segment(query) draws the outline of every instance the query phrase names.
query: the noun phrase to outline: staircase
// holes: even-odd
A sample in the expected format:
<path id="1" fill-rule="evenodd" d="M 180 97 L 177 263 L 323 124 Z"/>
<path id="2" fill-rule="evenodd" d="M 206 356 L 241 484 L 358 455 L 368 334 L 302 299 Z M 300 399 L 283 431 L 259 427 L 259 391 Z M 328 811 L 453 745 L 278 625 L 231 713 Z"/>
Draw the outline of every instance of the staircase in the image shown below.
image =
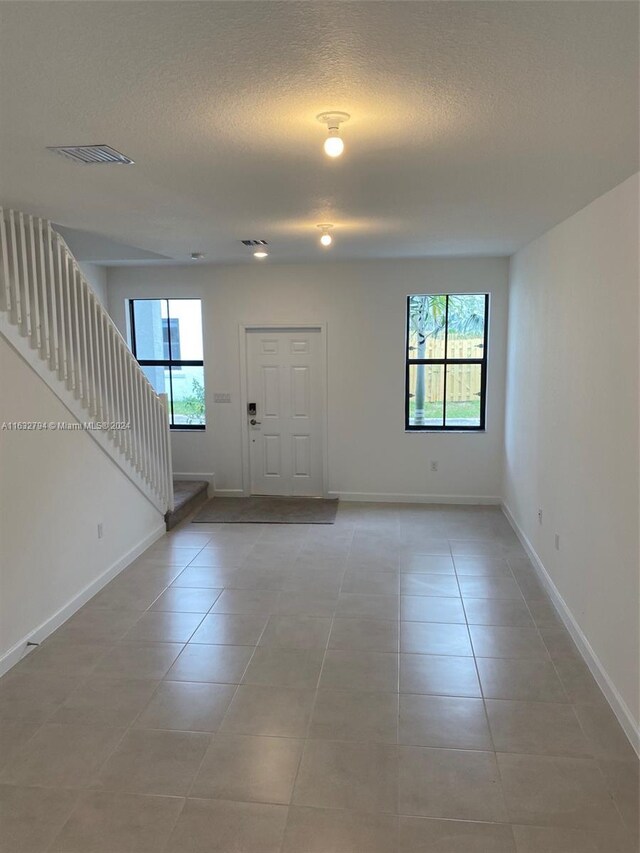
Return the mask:
<path id="1" fill-rule="evenodd" d="M 207 481 L 197 481 L 173 480 L 174 498 L 174 509 L 165 514 L 166 529 L 169 531 L 193 512 L 208 499 L 208 489 L 209 485 Z"/>
<path id="2" fill-rule="evenodd" d="M 76 420 L 163 515 L 171 513 L 174 507 L 170 439 L 166 395 L 157 395 L 137 363 L 124 339 L 83 275 L 65 241 L 52 227 L 49 221 L 0 207 L 0 332 L 54 392 Z"/>

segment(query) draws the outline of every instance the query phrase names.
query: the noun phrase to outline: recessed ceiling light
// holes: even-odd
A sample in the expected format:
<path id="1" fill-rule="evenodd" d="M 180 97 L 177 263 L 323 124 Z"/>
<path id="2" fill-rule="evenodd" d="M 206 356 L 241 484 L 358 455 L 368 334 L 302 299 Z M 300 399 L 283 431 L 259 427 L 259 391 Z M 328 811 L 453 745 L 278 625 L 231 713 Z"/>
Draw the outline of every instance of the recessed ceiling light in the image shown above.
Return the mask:
<path id="1" fill-rule="evenodd" d="M 327 155 L 332 158 L 340 156 L 344 150 L 344 142 L 340 136 L 339 125 L 349 120 L 350 116 L 348 113 L 340 112 L 327 112 L 319 114 L 316 118 L 320 122 L 327 125 L 327 137 L 324 143 L 324 150 Z"/>
<path id="2" fill-rule="evenodd" d="M 245 247 L 253 248 L 253 256 L 258 259 L 263 259 L 268 257 L 268 242 L 263 239 L 242 239 L 241 242 Z"/>
<path id="3" fill-rule="evenodd" d="M 320 241 L 321 245 L 326 248 L 332 245 L 333 240 L 330 231 L 333 227 L 333 225 L 328 223 L 323 223 L 316 226 L 321 230 L 321 234 Z"/>

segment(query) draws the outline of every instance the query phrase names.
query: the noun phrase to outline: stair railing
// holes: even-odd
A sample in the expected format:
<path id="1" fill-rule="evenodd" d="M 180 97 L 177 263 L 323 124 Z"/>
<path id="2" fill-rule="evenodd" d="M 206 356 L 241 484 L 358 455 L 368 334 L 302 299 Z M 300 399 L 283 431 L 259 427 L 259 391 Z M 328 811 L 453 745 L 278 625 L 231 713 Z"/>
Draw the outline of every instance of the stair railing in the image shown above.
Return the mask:
<path id="1" fill-rule="evenodd" d="M 0 317 L 3 321 L 0 328 L 28 360 L 39 361 L 38 372 L 66 404 L 77 417 L 81 409 L 88 430 L 162 513 L 173 509 L 173 487 L 169 425 L 166 395 L 157 395 L 110 316 L 87 281 L 63 238 L 52 227 L 49 221 L 19 212 L 0 209 Z"/>

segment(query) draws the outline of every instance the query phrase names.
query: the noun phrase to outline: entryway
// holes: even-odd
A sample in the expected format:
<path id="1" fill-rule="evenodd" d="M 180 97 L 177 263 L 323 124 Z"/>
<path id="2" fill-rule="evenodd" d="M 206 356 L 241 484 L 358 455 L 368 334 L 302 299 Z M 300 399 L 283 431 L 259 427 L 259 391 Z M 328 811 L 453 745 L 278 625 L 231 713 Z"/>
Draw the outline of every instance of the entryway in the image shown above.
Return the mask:
<path id="1" fill-rule="evenodd" d="M 324 471 L 326 400 L 326 348 L 324 328 L 319 326 L 245 327 L 246 379 L 244 405 L 248 470 L 245 481 L 251 495 L 289 495 L 319 497 L 324 495 Z"/>

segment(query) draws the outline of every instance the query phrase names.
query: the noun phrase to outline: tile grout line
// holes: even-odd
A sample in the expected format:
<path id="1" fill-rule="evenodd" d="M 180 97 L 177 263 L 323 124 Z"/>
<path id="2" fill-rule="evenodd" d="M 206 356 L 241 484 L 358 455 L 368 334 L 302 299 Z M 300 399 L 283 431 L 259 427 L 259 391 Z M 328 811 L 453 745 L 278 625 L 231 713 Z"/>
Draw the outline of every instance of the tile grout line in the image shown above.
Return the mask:
<path id="1" fill-rule="evenodd" d="M 485 723 L 487 727 L 492 748 L 492 754 L 500 786 L 501 802 L 504 809 L 505 816 L 509 822 L 510 830 L 514 845 L 515 851 L 516 840 L 514 835 L 504 792 L 504 780 L 501 772 L 492 729 L 487 708 L 487 700 L 480 676 L 477 660 L 476 650 L 471 637 L 469 626 L 467 610 L 461 588 L 459 582 L 458 570 L 454 560 L 454 569 L 458 583 L 463 609 L 465 616 L 469 638 L 473 654 L 474 667 L 482 699 Z"/>
<path id="2" fill-rule="evenodd" d="M 291 788 L 285 823 L 281 842 L 279 850 L 283 853 L 285 846 L 287 829 L 289 821 L 290 810 L 293 805 L 293 799 L 295 794 L 295 790 L 309 739 L 309 734 L 311 727 L 321 681 L 334 623 L 337 603 L 331 619 L 323 656 L 317 680 L 312 704 L 309 715 L 297 765 Z M 346 568 L 345 568 L 339 590 L 337 602 L 340 600 L 340 594 L 346 573 Z M 351 552 L 352 535 L 349 547 L 349 555 Z"/>

